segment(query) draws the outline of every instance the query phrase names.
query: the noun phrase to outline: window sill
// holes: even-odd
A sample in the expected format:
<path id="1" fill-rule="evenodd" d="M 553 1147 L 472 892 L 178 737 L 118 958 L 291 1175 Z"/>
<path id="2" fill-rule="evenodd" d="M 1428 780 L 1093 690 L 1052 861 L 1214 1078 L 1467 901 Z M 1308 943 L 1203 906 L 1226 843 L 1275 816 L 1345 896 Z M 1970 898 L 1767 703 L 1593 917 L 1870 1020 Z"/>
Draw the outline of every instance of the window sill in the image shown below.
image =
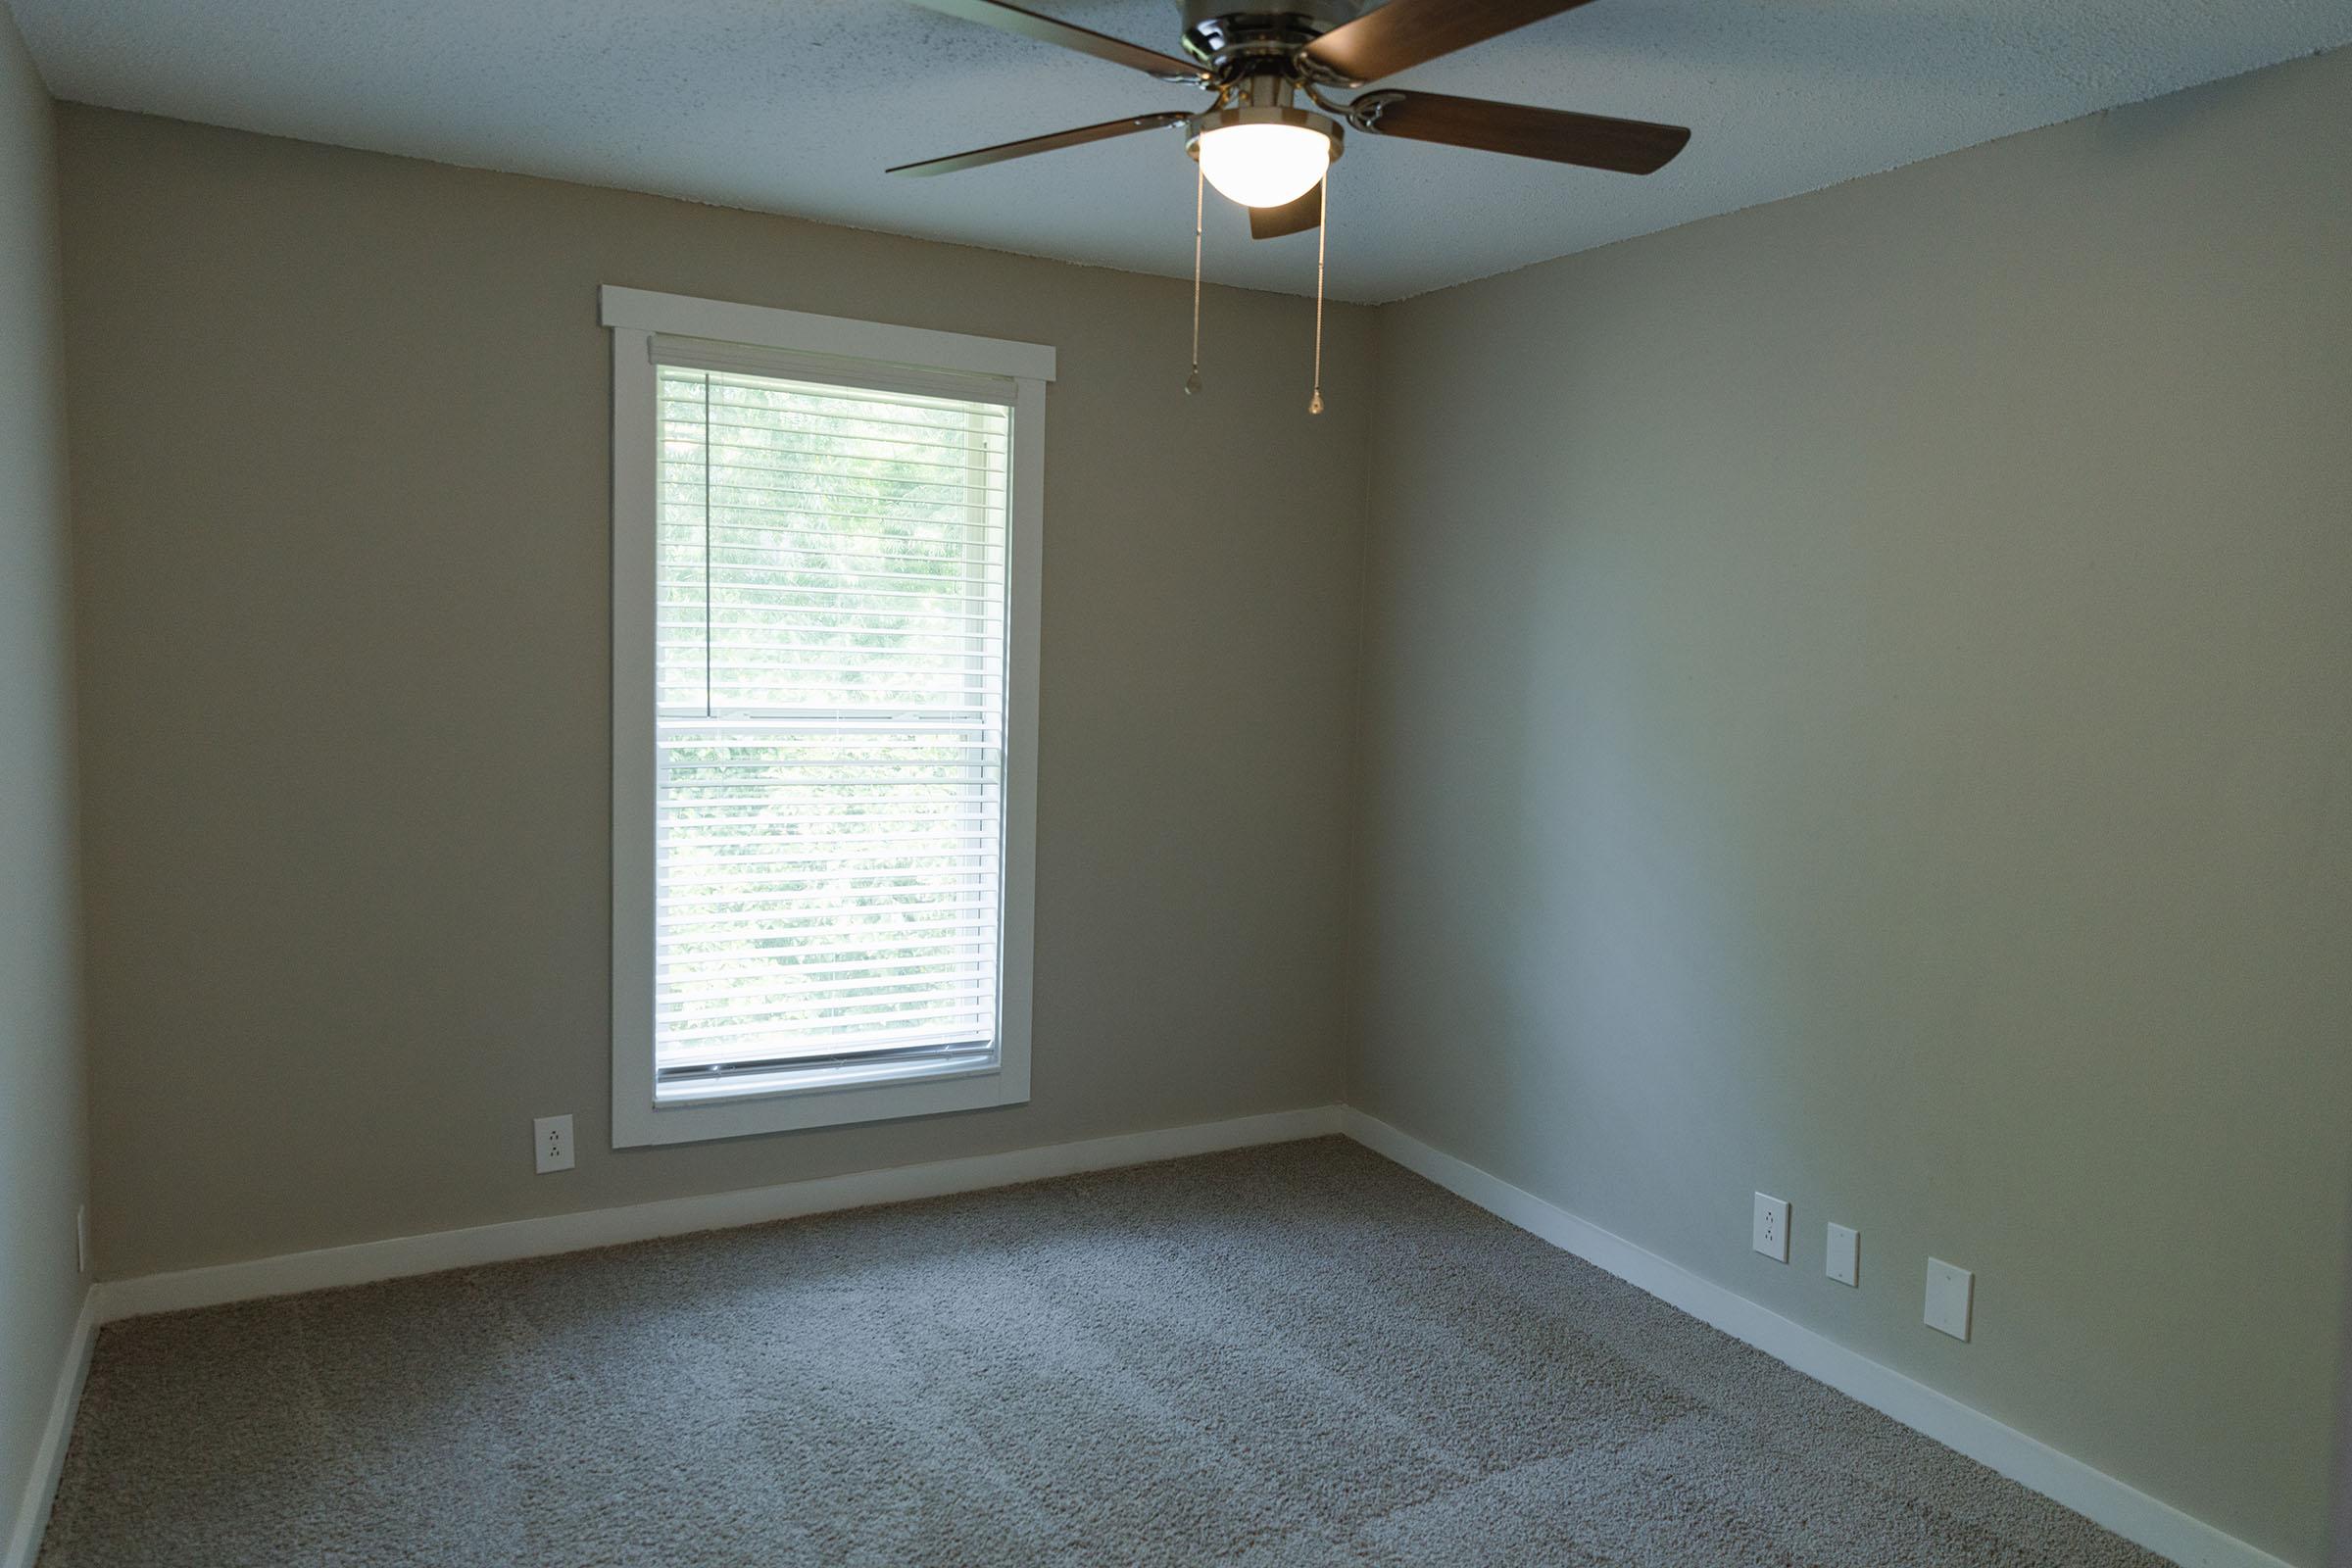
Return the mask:
<path id="1" fill-rule="evenodd" d="M 650 1102 L 616 1102 L 612 1141 L 615 1148 L 663 1145 L 896 1119 L 1021 1103 L 1028 1100 L 1027 1072 L 997 1061 L 961 1061 L 778 1073 L 704 1087 L 665 1086 Z"/>

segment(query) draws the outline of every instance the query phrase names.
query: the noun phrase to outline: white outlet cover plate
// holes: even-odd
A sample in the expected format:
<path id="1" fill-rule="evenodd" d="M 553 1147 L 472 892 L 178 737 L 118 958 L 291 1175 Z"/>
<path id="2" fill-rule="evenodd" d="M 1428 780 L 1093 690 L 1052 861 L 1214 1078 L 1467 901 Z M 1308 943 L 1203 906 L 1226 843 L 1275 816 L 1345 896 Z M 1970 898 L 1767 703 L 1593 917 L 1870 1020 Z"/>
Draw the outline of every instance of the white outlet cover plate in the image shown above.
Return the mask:
<path id="1" fill-rule="evenodd" d="M 1858 1286 L 1858 1231 L 1836 1223 L 1827 1225 L 1827 1239 L 1825 1271 L 1830 1278 L 1849 1286 Z"/>
<path id="2" fill-rule="evenodd" d="M 537 1118 L 534 1122 L 535 1169 L 540 1173 L 567 1170 L 574 1166 L 573 1138 L 573 1117 L 569 1114 Z"/>
<path id="3" fill-rule="evenodd" d="M 1927 1325 L 1963 1342 L 1970 1340 L 1973 1303 L 1973 1272 L 1932 1256 L 1928 1263 L 1925 1319 Z"/>
<path id="4" fill-rule="evenodd" d="M 1754 1194 L 1753 1227 L 1751 1244 L 1755 1251 L 1784 1263 L 1788 1262 L 1790 1208 L 1788 1201 L 1759 1192 Z"/>

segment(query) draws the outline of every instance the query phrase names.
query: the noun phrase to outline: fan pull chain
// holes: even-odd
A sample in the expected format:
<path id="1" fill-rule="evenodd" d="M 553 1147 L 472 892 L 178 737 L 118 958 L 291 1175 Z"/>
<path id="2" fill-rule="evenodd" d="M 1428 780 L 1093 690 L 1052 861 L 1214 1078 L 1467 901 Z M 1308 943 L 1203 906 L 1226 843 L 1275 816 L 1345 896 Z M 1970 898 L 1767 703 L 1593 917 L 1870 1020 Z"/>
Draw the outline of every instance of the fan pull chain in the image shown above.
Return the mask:
<path id="1" fill-rule="evenodd" d="M 1325 240 L 1329 224 L 1329 184 L 1327 173 L 1323 181 L 1321 221 L 1317 226 L 1318 249 L 1316 310 L 1313 360 L 1313 389 L 1308 408 L 1309 416 L 1322 414 L 1324 407 L 1320 386 L 1320 364 L 1323 330 Z"/>
<path id="2" fill-rule="evenodd" d="M 1200 310 L 1202 219 L 1204 199 L 1204 172 L 1197 172 L 1195 267 L 1193 280 L 1192 367 L 1183 389 L 1188 396 L 1198 393 L 1201 385 L 1199 354 Z"/>

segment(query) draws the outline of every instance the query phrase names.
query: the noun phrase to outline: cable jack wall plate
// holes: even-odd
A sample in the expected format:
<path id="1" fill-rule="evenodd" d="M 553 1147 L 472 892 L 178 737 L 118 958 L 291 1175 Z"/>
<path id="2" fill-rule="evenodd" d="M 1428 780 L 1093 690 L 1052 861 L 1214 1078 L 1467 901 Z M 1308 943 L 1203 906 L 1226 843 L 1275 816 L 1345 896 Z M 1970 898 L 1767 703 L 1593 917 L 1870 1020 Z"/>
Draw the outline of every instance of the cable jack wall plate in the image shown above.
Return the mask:
<path id="1" fill-rule="evenodd" d="M 1859 1231 L 1831 1222 L 1827 1227 L 1825 1273 L 1832 1279 L 1848 1286 L 1858 1286 Z"/>
<path id="2" fill-rule="evenodd" d="M 1925 1318 L 1926 1325 L 1964 1342 L 1971 1338 L 1973 1307 L 1973 1272 L 1932 1256 L 1928 1263 Z"/>

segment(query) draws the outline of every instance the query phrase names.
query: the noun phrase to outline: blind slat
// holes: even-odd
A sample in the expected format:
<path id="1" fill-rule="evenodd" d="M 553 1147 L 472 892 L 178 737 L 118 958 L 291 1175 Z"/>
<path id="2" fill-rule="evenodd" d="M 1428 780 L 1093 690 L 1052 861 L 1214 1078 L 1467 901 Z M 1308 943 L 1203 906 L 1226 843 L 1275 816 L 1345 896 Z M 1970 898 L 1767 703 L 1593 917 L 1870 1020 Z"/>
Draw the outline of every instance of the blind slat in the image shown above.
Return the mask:
<path id="1" fill-rule="evenodd" d="M 733 979 L 759 979 L 780 974 L 802 975 L 886 971 L 928 968 L 960 960 L 943 954 L 967 951 L 974 945 L 966 943 L 957 948 L 943 944 L 934 951 L 872 958 L 842 959 L 828 958 L 786 965 L 743 961 L 738 957 L 717 955 L 705 958 L 674 958 L 662 967 L 656 983 L 667 990 L 669 977 L 677 975 L 680 996 L 694 995 L 694 988 Z"/>
<path id="2" fill-rule="evenodd" d="M 948 612 L 866 605 L 872 600 L 937 605 L 987 600 L 993 581 L 943 583 L 931 592 L 867 588 L 828 587 L 818 584 L 729 581 L 725 584 L 732 592 L 763 595 L 790 594 L 818 600 L 810 609 L 826 609 L 837 614 L 894 618 L 936 618 Z M 760 573 L 770 575 L 804 575 L 794 568 L 751 563 L 710 563 L 710 578 L 681 569 L 658 575 L 658 589 L 707 595 L 717 583 L 717 573 Z M 954 618 L 998 620 L 997 616 L 956 612 Z M 683 603 L 704 603 L 700 597 Z M 752 609 L 763 607 L 746 605 L 735 608 Z M 677 608 L 667 603 L 661 608 Z"/>
<path id="3" fill-rule="evenodd" d="M 774 988 L 727 993 L 723 999 L 695 999 L 724 1007 L 731 1021 L 742 1022 L 804 1014 L 811 1010 L 845 1012 L 854 1008 L 863 1010 L 869 1002 L 907 1009 L 916 1004 L 934 1008 L 942 1004 L 973 1004 L 986 994 L 987 981 L 975 965 L 957 972 L 911 981 L 906 979 L 874 981 L 858 986 Z M 679 1008 L 665 1015 L 684 1027 L 706 1021 L 707 1016 Z"/>
<path id="4" fill-rule="evenodd" d="M 913 1030 L 879 1032 L 840 1046 L 824 1041 L 785 1042 L 772 1049 L 751 1050 L 735 1042 L 721 1042 L 710 1048 L 680 1042 L 662 1065 L 664 1072 L 683 1072 L 698 1068 L 729 1068 L 745 1064 L 788 1064 L 801 1059 L 819 1060 L 856 1053 L 863 1059 L 875 1059 L 890 1052 L 922 1053 L 968 1053 L 984 1056 L 992 1044 L 989 1029 L 978 1030 Z"/>
<path id="5" fill-rule="evenodd" d="M 787 548 L 803 554 L 824 554 L 834 560 L 873 560 L 907 565 L 935 564 L 948 560 L 980 564 L 988 551 L 1003 549 L 1001 540 L 991 538 L 943 540 L 899 539 L 887 541 L 862 535 L 846 535 L 823 526 L 787 528 L 736 522 L 712 524 L 715 531 L 801 535 L 822 541 L 821 546 L 754 546 L 713 540 L 713 549 Z M 895 542 L 903 546 L 898 551 L 866 552 L 849 550 L 848 544 Z M 824 514 L 781 509 L 736 509 L 773 515 L 820 517 Z M 906 526 L 932 526 L 930 519 L 891 519 L 859 516 L 850 520 L 897 521 Z M 663 525 L 682 530 L 701 528 L 701 517 L 672 520 Z M 927 557 L 904 547 L 915 544 L 935 545 L 948 554 Z"/>
<path id="6" fill-rule="evenodd" d="M 950 898 L 945 890 L 929 904 L 869 906 L 838 902 L 798 905 L 783 900 L 754 911 L 720 906 L 751 902 L 718 899 L 683 913 L 657 917 L 660 936 L 672 943 L 751 936 L 861 942 L 877 930 L 924 930 L 989 923 L 980 917 L 995 910 L 993 897 Z"/>
<path id="7" fill-rule="evenodd" d="M 734 1025 L 664 1029 L 664 1036 L 682 1045 L 716 1039 L 753 1040 L 780 1037 L 791 1042 L 819 1036 L 838 1042 L 879 1026 L 903 1028 L 910 1024 L 939 1025 L 959 1019 L 979 1028 L 983 1012 L 976 1006 L 947 1009 L 875 1012 L 862 1017 L 843 1018 L 792 1019 L 785 1028 L 772 1021 L 754 1021 Z"/>
<path id="8" fill-rule="evenodd" d="M 849 579 L 856 582 L 923 582 L 938 585 L 946 580 L 935 574 L 902 574 L 854 570 L 843 571 L 824 565 L 717 562 L 713 565 L 731 565 L 799 577 Z M 981 595 L 1002 595 L 1003 588 L 1000 564 L 983 568 L 984 573 L 956 580 L 956 587 Z M 762 546 L 718 544 L 714 549 L 739 552 L 776 549 L 776 553 L 807 556 L 812 553 Z M 886 593 L 899 593 L 903 590 L 857 588 L 846 588 L 841 591 L 865 597 Z"/>
<path id="9" fill-rule="evenodd" d="M 741 407 L 714 403 L 706 422 L 699 402 L 679 397 L 664 401 L 664 441 L 670 445 L 707 447 L 713 452 L 783 453 L 816 460 L 1002 471 L 1004 453 L 1004 430 L 960 432 L 949 427 L 875 420 L 828 419 L 825 424 L 863 426 L 858 430 L 718 417 Z M 930 453 L 945 453 L 958 459 L 980 459 L 976 463 L 930 457 Z M 961 438 L 934 442 L 921 438 L 932 433 Z M 880 452 L 851 452 L 845 447 L 880 447 Z M 710 430 L 747 432 L 742 436 L 710 435 Z"/>
<path id="10" fill-rule="evenodd" d="M 830 505 L 811 508 L 718 500 L 710 492 L 714 487 L 737 493 L 807 497 L 823 503 L 834 491 L 737 483 L 710 487 L 698 480 L 693 486 L 675 485 L 676 494 L 664 496 L 660 504 L 670 513 L 659 520 L 666 527 L 678 528 L 703 525 L 707 508 L 710 524 L 720 528 L 753 528 L 758 525 L 719 517 L 720 514 L 814 517 L 830 521 L 872 521 L 906 527 L 938 526 L 979 531 L 995 536 L 989 542 L 1001 546 L 1004 524 L 995 518 L 1001 508 L 981 489 L 950 500 L 860 496 L 858 508 L 882 510 L 852 510 Z M 956 513 L 958 516 L 941 516 L 939 513 Z"/>
<path id="11" fill-rule="evenodd" d="M 665 456 L 712 469 L 707 481 L 714 489 L 730 488 L 723 472 L 780 473 L 828 482 L 828 488 L 845 480 L 859 480 L 899 487 L 950 488 L 976 494 L 997 488 L 1005 473 L 1003 466 L 992 462 L 965 463 L 913 455 L 912 448 L 883 439 L 842 437 L 806 447 L 773 443 L 712 443 L 702 441 L 665 440 Z M 839 451 L 842 445 L 852 443 L 885 448 L 879 455 Z M 804 461 L 775 463 L 753 461 L 768 458 Z M 805 466 L 825 461 L 838 466 Z"/>

